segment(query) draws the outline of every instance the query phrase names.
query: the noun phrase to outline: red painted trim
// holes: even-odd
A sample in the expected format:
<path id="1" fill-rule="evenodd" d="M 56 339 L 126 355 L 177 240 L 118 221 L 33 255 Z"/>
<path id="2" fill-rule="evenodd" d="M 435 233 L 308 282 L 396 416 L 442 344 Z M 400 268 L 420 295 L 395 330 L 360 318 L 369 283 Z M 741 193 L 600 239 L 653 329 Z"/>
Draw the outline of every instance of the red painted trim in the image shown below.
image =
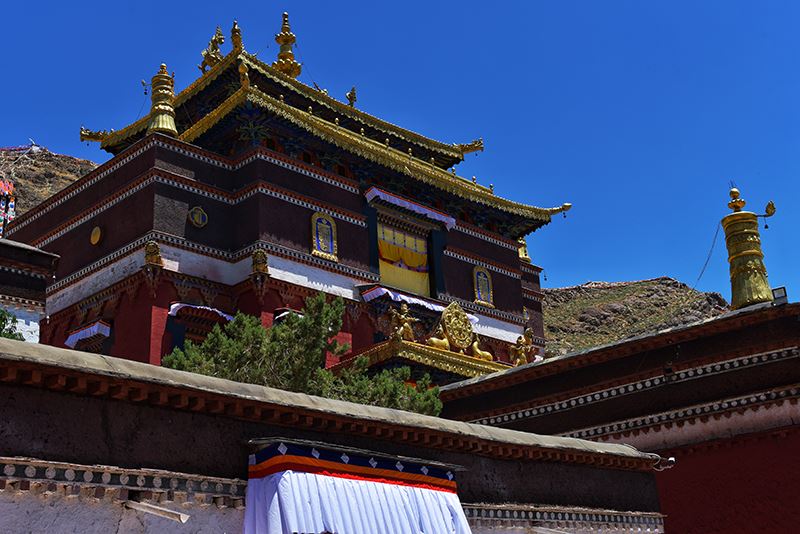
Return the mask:
<path id="1" fill-rule="evenodd" d="M 283 471 L 291 470 L 337 477 L 399 485 L 447 491 L 455 493 L 456 489 L 456 483 L 429 476 L 399 472 L 395 472 L 383 469 L 376 469 L 309 458 L 304 456 L 284 455 L 286 456 L 275 457 L 248 468 L 248 479 L 261 478 Z"/>

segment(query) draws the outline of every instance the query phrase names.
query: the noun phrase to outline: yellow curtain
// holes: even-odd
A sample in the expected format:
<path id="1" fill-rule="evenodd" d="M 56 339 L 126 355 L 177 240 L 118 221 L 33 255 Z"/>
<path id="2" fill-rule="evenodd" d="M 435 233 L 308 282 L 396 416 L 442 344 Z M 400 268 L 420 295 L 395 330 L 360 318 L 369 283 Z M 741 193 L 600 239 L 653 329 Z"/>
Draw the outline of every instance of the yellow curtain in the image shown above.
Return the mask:
<path id="1" fill-rule="evenodd" d="M 384 284 L 395 288 L 405 290 L 421 296 L 430 296 L 429 276 L 427 272 L 420 272 L 414 271 L 393 265 L 385 261 L 381 260 L 379 262 L 381 281 Z"/>
<path id="2" fill-rule="evenodd" d="M 378 229 L 379 264 L 382 283 L 400 289 L 406 290 L 422 296 L 429 296 L 428 258 L 427 243 L 425 238 L 404 232 L 390 226 L 379 224 Z"/>
<path id="3" fill-rule="evenodd" d="M 379 253 L 382 260 L 395 264 L 402 261 L 403 264 L 412 269 L 419 270 L 427 270 L 427 253 L 420 253 L 385 241 L 379 240 Z"/>
<path id="4" fill-rule="evenodd" d="M 379 224 L 378 242 L 380 259 L 396 265 L 401 262 L 405 266 L 416 271 L 427 272 L 428 255 L 426 239 L 406 233 L 385 225 Z"/>

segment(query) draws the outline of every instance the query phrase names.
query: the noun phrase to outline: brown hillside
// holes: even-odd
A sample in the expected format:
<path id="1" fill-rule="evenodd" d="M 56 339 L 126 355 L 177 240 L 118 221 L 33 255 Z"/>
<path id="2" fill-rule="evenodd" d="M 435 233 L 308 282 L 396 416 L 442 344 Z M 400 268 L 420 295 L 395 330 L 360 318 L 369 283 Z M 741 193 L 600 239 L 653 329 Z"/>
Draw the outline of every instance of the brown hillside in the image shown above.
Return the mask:
<path id="1" fill-rule="evenodd" d="M 544 312 L 546 351 L 548 355 L 557 355 L 617 341 L 637 335 L 694 322 L 721 314 L 727 310 L 728 304 L 718 293 L 706 293 L 697 291 L 678 281 L 667 277 L 648 280 L 616 283 L 592 282 L 578 286 L 562 288 L 544 289 Z"/>
<path id="2" fill-rule="evenodd" d="M 9 148 L 0 148 L 0 176 L 5 179 L 12 179 L 15 185 L 16 197 L 16 211 L 17 215 L 21 214 L 40 203 L 93 169 L 98 165 L 93 162 L 64 155 L 52 153 L 45 148 L 34 145 L 32 146 Z"/>

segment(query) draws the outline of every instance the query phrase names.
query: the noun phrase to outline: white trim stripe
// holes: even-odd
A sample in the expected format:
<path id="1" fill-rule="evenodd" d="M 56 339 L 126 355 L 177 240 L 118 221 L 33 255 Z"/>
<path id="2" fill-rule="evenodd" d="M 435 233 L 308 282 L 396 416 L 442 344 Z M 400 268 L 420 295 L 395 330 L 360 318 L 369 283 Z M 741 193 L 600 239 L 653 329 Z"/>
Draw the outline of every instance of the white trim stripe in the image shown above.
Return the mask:
<path id="1" fill-rule="evenodd" d="M 517 273 L 498 267 L 493 264 L 489 263 L 466 256 L 451 250 L 445 249 L 443 253 L 446 256 L 461 260 L 472 265 L 477 265 L 501 274 L 517 279 L 521 279 L 521 274 Z"/>
<path id="2" fill-rule="evenodd" d="M 491 243 L 508 249 L 518 251 L 519 246 L 502 240 L 500 239 L 489 236 L 457 223 L 454 229 L 471 236 Z"/>
<path id="3" fill-rule="evenodd" d="M 83 268 L 56 282 L 48 287 L 47 291 L 49 295 L 58 291 L 92 272 L 100 269 L 152 240 L 185 248 L 191 251 L 218 257 L 232 263 L 236 262 L 246 257 L 257 248 L 264 248 L 267 252 L 290 259 L 293 259 L 319 267 L 341 273 L 371 282 L 378 282 L 380 278 L 377 274 L 327 260 L 274 243 L 260 240 L 253 244 L 234 252 L 227 251 L 196 243 L 177 236 L 161 232 L 153 231 Z"/>
<path id="4" fill-rule="evenodd" d="M 206 191 L 201 188 L 194 187 L 161 175 L 154 175 L 136 186 L 87 213 L 72 223 L 41 241 L 35 243 L 39 247 L 46 246 L 73 229 L 91 219 L 141 190 L 156 183 L 167 185 L 199 195 L 227 205 L 236 205 L 257 194 L 262 194 L 315 211 L 320 211 L 340 220 L 366 228 L 366 222 L 310 202 L 305 201 L 283 193 L 272 190 L 261 185 L 241 197 L 234 199 L 230 199 L 225 196 Z"/>
<path id="5" fill-rule="evenodd" d="M 27 217 L 21 219 L 5 232 L 10 236 L 15 232 L 31 223 L 74 196 L 92 186 L 102 179 L 125 165 L 146 151 L 154 147 L 163 148 L 188 157 L 231 171 L 240 169 L 255 160 L 263 160 L 353 193 L 359 194 L 358 188 L 304 168 L 261 153 L 251 155 L 236 165 L 228 164 L 207 156 L 156 139 L 152 139 L 144 144 L 138 149 L 97 174 L 75 189 L 61 197 L 50 201 L 38 211 Z"/>

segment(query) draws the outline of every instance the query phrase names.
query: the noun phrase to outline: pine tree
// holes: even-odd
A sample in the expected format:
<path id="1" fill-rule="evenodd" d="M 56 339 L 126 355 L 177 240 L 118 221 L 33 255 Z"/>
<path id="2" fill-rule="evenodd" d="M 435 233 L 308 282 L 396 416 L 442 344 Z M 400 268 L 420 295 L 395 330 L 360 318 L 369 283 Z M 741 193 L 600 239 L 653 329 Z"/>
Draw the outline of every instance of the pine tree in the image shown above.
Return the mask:
<path id="1" fill-rule="evenodd" d="M 0 309 L 0 337 L 22 341 L 24 341 L 23 335 L 17 331 L 16 327 L 17 321 L 17 317 L 12 313 L 2 309 Z"/>
<path id="2" fill-rule="evenodd" d="M 163 358 L 162 364 L 167 367 L 238 381 L 354 402 L 436 415 L 441 411 L 438 388 L 432 387 L 430 378 L 427 374 L 415 384 L 409 384 L 411 373 L 408 367 L 385 370 L 373 375 L 368 374 L 366 358 L 360 358 L 348 369 L 336 375 L 324 369 L 325 356 L 328 352 L 339 356 L 349 349 L 331 337 L 341 330 L 344 305 L 339 297 L 328 304 L 324 294 L 320 293 L 307 299 L 302 314 L 290 314 L 279 324 L 267 329 L 262 326 L 258 318 L 240 313 L 222 327 L 217 324 L 203 342 L 198 344 L 187 341 L 183 349 L 177 348 Z"/>

